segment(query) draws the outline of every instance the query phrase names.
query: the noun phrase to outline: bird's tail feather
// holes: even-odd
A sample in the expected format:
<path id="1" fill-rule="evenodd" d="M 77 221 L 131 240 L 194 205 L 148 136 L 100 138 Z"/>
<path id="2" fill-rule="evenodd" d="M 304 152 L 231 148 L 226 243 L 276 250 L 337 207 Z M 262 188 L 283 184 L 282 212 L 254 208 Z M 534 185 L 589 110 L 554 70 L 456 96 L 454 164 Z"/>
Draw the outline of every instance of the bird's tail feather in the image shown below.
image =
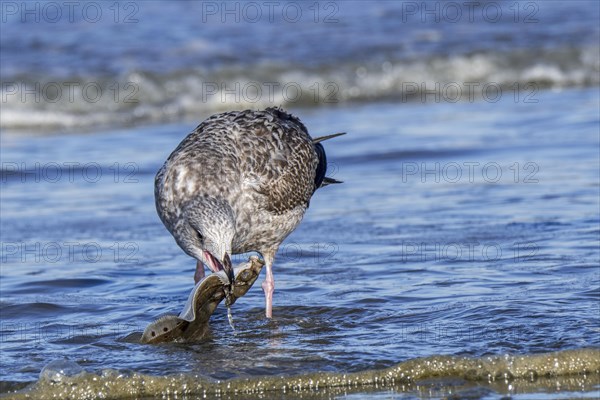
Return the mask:
<path id="1" fill-rule="evenodd" d="M 329 135 L 316 138 L 313 139 L 313 144 L 316 144 L 326 140 L 334 138 L 338 136 L 344 135 L 347 133 L 345 132 L 340 132 L 342 133 L 337 133 Z"/>
<path id="2" fill-rule="evenodd" d="M 324 187 L 331 184 L 340 184 L 344 182 L 328 177 L 324 177 L 324 178 L 320 186 L 320 187 Z"/>

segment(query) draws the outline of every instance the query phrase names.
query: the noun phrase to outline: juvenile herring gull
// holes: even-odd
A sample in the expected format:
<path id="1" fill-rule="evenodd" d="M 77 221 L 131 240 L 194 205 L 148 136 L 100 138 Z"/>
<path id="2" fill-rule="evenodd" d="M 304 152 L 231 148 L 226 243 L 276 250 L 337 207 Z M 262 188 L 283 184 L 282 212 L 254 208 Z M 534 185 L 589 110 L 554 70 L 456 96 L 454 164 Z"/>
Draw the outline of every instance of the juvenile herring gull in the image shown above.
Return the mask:
<path id="1" fill-rule="evenodd" d="M 266 300 L 266 316 L 271 319 L 274 284 L 272 268 L 275 255 L 281 243 L 299 224 L 316 189 L 339 181 L 326 177 L 327 163 L 325 151 L 320 142 L 344 133 L 312 139 L 303 123 L 296 117 L 277 107 L 272 107 L 262 111 L 247 110 L 222 113 L 209 117 L 187 136 L 171 154 L 157 174 L 155 180 L 155 203 L 161 220 L 184 252 L 197 260 L 195 278 L 196 283 L 204 277 L 204 263 L 213 273 L 224 269 L 232 286 L 234 278 L 230 255 L 255 251 L 261 254 L 265 261 L 266 277 L 262 285 Z"/>

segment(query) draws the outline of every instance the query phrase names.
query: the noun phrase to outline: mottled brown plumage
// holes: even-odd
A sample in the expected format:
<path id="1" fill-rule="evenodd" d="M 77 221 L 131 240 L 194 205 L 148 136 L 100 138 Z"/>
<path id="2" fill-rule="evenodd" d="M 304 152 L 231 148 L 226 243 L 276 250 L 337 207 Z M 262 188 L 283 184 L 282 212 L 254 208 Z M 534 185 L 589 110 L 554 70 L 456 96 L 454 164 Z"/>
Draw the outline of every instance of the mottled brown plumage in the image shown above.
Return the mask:
<path id="1" fill-rule="evenodd" d="M 337 182 L 325 177 L 327 160 L 322 145 L 313 141 L 306 128 L 298 118 L 278 108 L 269 108 L 263 111 L 238 111 L 216 114 L 205 120 L 178 145 L 157 174 L 155 182 L 155 197 L 158 214 L 179 245 L 186 253 L 215 270 L 226 255 L 256 251 L 265 257 L 267 268 L 267 278 L 263 286 L 267 295 L 267 313 L 270 317 L 269 293 L 273 288 L 271 265 L 278 246 L 296 227 L 302 219 L 314 191 L 322 185 Z"/>

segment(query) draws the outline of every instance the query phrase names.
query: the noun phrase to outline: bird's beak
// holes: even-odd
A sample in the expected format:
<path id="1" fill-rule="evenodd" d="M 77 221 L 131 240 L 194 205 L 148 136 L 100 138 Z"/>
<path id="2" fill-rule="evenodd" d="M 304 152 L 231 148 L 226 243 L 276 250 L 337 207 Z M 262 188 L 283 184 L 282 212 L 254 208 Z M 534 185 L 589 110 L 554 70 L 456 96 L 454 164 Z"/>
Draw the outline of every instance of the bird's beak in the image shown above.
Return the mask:
<path id="1" fill-rule="evenodd" d="M 222 270 L 223 268 L 222 264 L 210 251 L 204 250 L 203 249 L 203 254 L 207 262 L 206 262 L 212 271 Z"/>
<path id="2" fill-rule="evenodd" d="M 235 280 L 235 276 L 231 260 L 229 254 L 225 251 L 222 262 L 217 259 L 210 251 L 204 250 L 204 255 L 208 263 L 210 263 L 211 270 L 215 271 L 220 270 L 225 271 L 229 281 L 228 289 L 227 292 L 230 293 L 233 291 Z"/>
<path id="3" fill-rule="evenodd" d="M 213 271 L 218 270 L 225 270 L 231 284 L 232 286 L 234 282 L 234 273 L 231 260 L 229 254 L 225 251 L 222 262 L 209 251 L 204 250 L 204 255 L 211 268 Z"/>
<path id="4" fill-rule="evenodd" d="M 230 288 L 232 289 L 235 282 L 234 270 L 232 264 L 229 254 L 226 251 L 225 254 L 223 258 L 223 261 L 222 266 L 228 277 L 230 282 Z"/>
<path id="5" fill-rule="evenodd" d="M 225 305 L 229 308 L 234 300 L 230 297 L 232 296 L 235 282 L 235 277 L 233 268 L 229 254 L 226 251 L 223 260 L 223 268 L 227 275 L 230 283 L 228 287 L 225 291 L 226 298 Z M 230 324 L 232 324 L 231 319 L 230 320 Z M 229 315 L 230 318 L 230 314 Z"/>

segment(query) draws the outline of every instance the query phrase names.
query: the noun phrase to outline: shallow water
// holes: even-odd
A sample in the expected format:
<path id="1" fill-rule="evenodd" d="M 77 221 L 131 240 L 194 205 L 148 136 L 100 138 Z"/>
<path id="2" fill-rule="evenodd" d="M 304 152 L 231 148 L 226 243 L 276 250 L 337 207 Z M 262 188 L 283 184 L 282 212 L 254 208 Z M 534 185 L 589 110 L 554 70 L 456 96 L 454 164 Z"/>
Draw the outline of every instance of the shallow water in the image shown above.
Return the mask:
<path id="1" fill-rule="evenodd" d="M 300 227 L 282 245 L 274 266 L 276 288 L 272 321 L 263 318 L 263 294 L 258 284 L 233 307 L 237 332 L 230 330 L 224 306 L 218 308 L 211 323 L 211 336 L 203 343 L 151 346 L 137 344 L 126 338 L 163 313 L 179 313 L 193 285 L 194 262 L 179 249 L 158 219 L 153 204 L 153 177 L 164 159 L 194 125 L 162 125 L 95 134 L 29 138 L 17 135 L 2 135 L 1 379 L 4 391 L 38 380 L 41 370 L 53 360 L 75 362 L 89 373 L 107 375 L 102 384 L 115 380 L 119 373 L 158 376 L 143 395 L 165 393 L 189 378 L 168 378 L 181 373 L 212 379 L 248 378 L 254 387 L 262 378 L 320 373 L 342 374 L 387 368 L 418 357 L 531 355 L 574 349 L 593 361 L 600 343 L 600 236 L 598 108 L 600 104 L 597 88 L 538 92 L 537 103 L 514 102 L 512 95 L 495 102 L 420 104 L 384 103 L 313 110 L 295 110 L 315 136 L 346 130 L 350 134 L 326 143 L 332 175 L 346 183 L 318 190 Z M 453 387 L 475 391 L 474 398 L 522 392 L 496 385 L 486 377 L 476 384 L 458 373 L 441 376 L 460 380 L 382 387 L 299 394 L 308 397 L 362 396 L 374 390 L 378 396 L 441 397 L 452 394 Z M 573 397 L 597 395 L 599 372 L 591 363 L 585 369 L 576 363 L 567 371 L 576 381 L 562 381 Z M 543 399 L 563 395 L 553 380 L 527 386 L 526 392 Z M 553 356 L 531 368 L 551 369 Z M 419 380 L 437 376 L 427 369 Z M 56 387 L 43 388 L 48 396 Z"/>

